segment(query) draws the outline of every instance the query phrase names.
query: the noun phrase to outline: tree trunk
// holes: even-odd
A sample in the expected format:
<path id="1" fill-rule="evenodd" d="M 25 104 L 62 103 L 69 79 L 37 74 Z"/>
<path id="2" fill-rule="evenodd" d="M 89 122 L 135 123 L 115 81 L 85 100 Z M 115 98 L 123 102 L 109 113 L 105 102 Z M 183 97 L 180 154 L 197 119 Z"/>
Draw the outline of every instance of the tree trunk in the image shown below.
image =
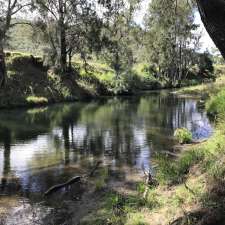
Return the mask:
<path id="1" fill-rule="evenodd" d="M 6 75 L 7 75 L 6 71 L 5 56 L 3 49 L 2 45 L 1 47 L 0 45 L 0 88 L 1 88 L 5 85 L 6 79 Z"/>
<path id="2" fill-rule="evenodd" d="M 59 14 L 60 16 L 59 20 L 60 38 L 60 62 L 61 70 L 64 74 L 66 72 L 67 66 L 67 51 L 66 34 L 66 26 L 64 22 L 64 6 L 62 1 L 59 1 Z"/>
<path id="3" fill-rule="evenodd" d="M 225 59 L 225 0 L 196 0 L 201 17 L 202 20 L 210 36 L 220 51 L 224 59 Z"/>
<path id="4" fill-rule="evenodd" d="M 60 49 L 61 47 L 61 52 L 60 63 L 62 72 L 65 73 L 67 68 L 67 53 L 66 46 L 67 48 L 66 43 L 66 33 L 64 28 L 62 26 L 61 31 L 61 32 L 60 36 L 61 34 L 60 40 L 61 38 L 61 44 Z"/>

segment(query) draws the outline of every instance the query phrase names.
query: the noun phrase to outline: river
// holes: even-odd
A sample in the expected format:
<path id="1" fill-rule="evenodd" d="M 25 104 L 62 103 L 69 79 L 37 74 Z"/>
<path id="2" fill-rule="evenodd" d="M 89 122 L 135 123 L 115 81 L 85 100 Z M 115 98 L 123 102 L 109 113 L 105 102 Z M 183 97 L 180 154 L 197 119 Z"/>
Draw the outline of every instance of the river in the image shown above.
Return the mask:
<path id="1" fill-rule="evenodd" d="M 52 199 L 45 199 L 41 196 L 50 186 L 64 182 L 75 175 L 85 173 L 99 160 L 103 161 L 103 165 L 107 165 L 111 171 L 116 170 L 123 171 L 123 177 L 130 171 L 141 171 L 143 167 L 151 169 L 155 153 L 163 151 L 172 151 L 175 144 L 173 134 L 176 128 L 185 127 L 191 131 L 194 139 L 208 138 L 214 131 L 204 110 L 198 106 L 198 101 L 195 99 L 175 96 L 167 91 L 145 93 L 139 96 L 115 98 L 108 98 L 86 102 L 54 105 L 43 108 L 4 110 L 0 110 L 0 214 L 5 215 L 2 224 L 64 224 L 63 217 L 66 217 L 66 202 L 71 201 L 71 196 L 63 197 L 61 192 Z M 73 191 L 73 201 L 78 200 Z M 73 205 L 78 211 L 79 204 Z M 80 199 L 80 190 L 77 190 Z"/>

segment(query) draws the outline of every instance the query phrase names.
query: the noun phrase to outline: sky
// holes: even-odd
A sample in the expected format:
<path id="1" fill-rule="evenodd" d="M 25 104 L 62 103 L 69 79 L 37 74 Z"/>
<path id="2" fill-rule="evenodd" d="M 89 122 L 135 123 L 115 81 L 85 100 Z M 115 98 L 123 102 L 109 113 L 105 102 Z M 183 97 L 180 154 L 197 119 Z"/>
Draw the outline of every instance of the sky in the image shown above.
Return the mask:
<path id="1" fill-rule="evenodd" d="M 200 25 L 198 32 L 202 32 L 201 45 L 201 51 L 209 50 L 209 51 L 213 48 L 215 48 L 215 46 L 213 42 L 209 36 L 201 20 L 200 16 L 198 12 L 196 12 L 195 17 L 195 22 Z M 136 22 L 139 24 L 143 24 L 143 21 L 145 13 L 147 12 L 148 6 L 151 1 L 152 0 L 143 0 L 142 4 L 141 5 L 140 9 L 137 13 L 135 17 Z"/>

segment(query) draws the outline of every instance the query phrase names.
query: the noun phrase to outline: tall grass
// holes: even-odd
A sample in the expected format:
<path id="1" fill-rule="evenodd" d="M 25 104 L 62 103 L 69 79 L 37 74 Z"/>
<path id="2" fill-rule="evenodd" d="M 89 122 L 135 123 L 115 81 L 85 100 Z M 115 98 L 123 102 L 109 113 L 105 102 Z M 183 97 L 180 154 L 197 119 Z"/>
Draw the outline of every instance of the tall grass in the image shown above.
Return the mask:
<path id="1" fill-rule="evenodd" d="M 214 96 L 211 97 L 209 101 L 208 101 L 206 105 L 207 111 L 209 114 L 214 115 L 225 115 L 225 88 L 220 91 L 219 92 L 219 93 Z"/>

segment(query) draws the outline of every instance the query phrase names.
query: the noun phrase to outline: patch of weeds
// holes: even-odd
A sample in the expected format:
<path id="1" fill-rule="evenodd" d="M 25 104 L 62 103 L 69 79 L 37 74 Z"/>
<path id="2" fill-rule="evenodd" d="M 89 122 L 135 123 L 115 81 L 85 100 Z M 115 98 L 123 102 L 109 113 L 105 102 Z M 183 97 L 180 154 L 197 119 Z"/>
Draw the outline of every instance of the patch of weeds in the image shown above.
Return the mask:
<path id="1" fill-rule="evenodd" d="M 177 161 L 171 161 L 171 159 L 166 156 L 162 155 L 158 155 L 156 159 L 158 165 L 156 177 L 158 182 L 162 185 L 166 185 L 164 184 L 170 185 L 182 183 L 186 175 L 188 174 L 191 167 L 202 160 L 203 160 L 204 156 L 204 152 L 201 151 L 197 149 L 196 149 L 185 152 Z"/>
<path id="2" fill-rule="evenodd" d="M 191 167 L 204 159 L 204 154 L 201 150 L 197 149 L 193 149 L 193 150 L 188 151 L 184 153 L 182 157 L 175 163 L 176 167 L 177 178 L 181 177 L 187 174 L 188 174 L 189 170 Z"/>
<path id="3" fill-rule="evenodd" d="M 106 183 L 109 176 L 109 173 L 107 168 L 101 168 L 98 173 L 99 175 L 98 174 L 98 178 L 95 182 L 95 187 L 96 191 L 100 191 L 101 190 L 105 187 L 106 187 Z"/>
<path id="4" fill-rule="evenodd" d="M 165 185 L 170 183 L 172 179 L 176 176 L 176 168 L 173 162 L 172 163 L 169 157 L 164 155 L 159 154 L 155 156 L 155 159 L 157 163 L 158 167 L 157 166 L 156 177 L 157 181 L 162 185 Z"/>
<path id="5" fill-rule="evenodd" d="M 211 115 L 225 114 L 225 89 L 221 90 L 217 95 L 211 97 L 209 101 L 207 102 L 206 106 L 207 112 Z"/>
<path id="6" fill-rule="evenodd" d="M 142 214 L 140 213 L 139 213 L 135 212 L 137 213 L 132 213 L 127 216 L 127 223 L 126 221 L 125 225 L 147 225 L 147 223 L 144 218 Z"/>
<path id="7" fill-rule="evenodd" d="M 141 182 L 137 184 L 137 191 L 139 194 L 143 194 L 145 190 L 146 184 L 142 182 Z"/>
<path id="8" fill-rule="evenodd" d="M 174 134 L 175 138 L 179 141 L 180 144 L 186 144 L 191 142 L 193 137 L 192 138 L 192 134 L 188 129 L 184 128 L 179 128 L 175 130 Z"/>
<path id="9" fill-rule="evenodd" d="M 26 99 L 27 102 L 32 105 L 44 105 L 48 103 L 48 99 L 44 97 L 30 96 L 29 95 Z"/>
<path id="10" fill-rule="evenodd" d="M 162 204 L 160 197 L 156 191 L 152 190 L 150 190 L 148 194 L 145 206 L 149 208 L 150 209 L 154 209 L 159 208 Z"/>

